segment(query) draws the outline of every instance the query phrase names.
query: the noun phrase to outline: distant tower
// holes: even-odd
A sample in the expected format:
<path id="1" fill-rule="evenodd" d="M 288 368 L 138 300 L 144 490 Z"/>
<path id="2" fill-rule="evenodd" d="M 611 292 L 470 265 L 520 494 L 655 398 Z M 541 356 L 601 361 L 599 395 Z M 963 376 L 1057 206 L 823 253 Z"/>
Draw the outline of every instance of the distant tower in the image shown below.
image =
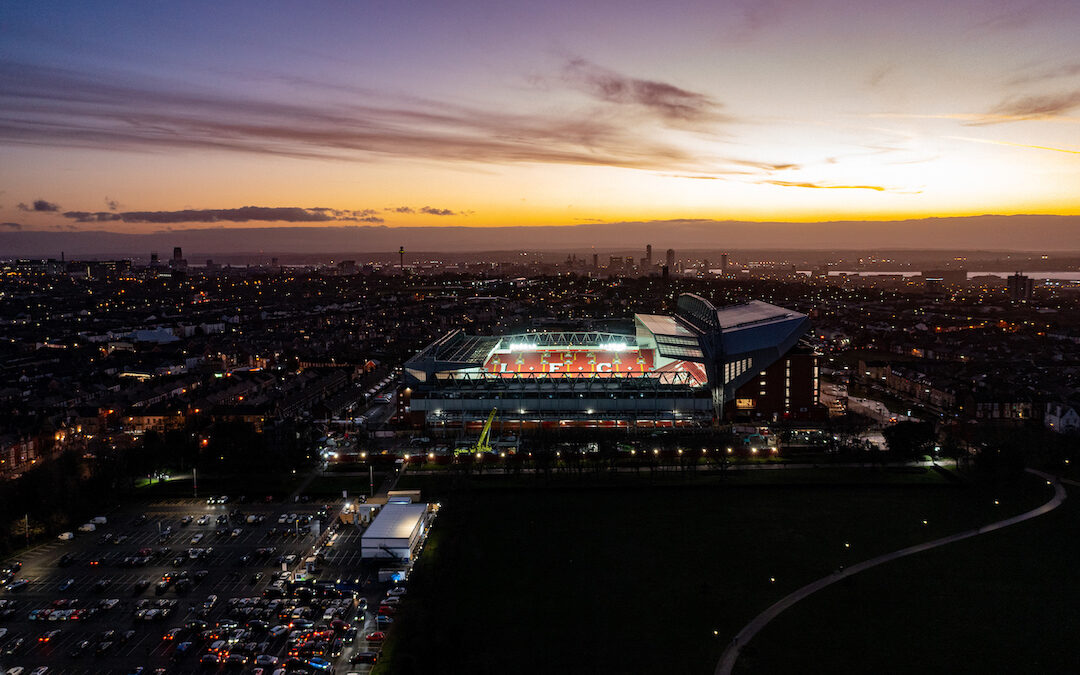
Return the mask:
<path id="1" fill-rule="evenodd" d="M 708 275 L 710 271 L 710 261 L 706 258 L 703 262 L 702 271 L 703 275 Z"/>
<path id="2" fill-rule="evenodd" d="M 652 263 L 652 245 L 648 244 L 646 247 L 646 256 L 647 266 L 651 267 Z"/>
<path id="3" fill-rule="evenodd" d="M 152 252 L 150 258 L 150 267 L 157 267 L 159 264 L 159 256 L 157 252 Z"/>
<path id="4" fill-rule="evenodd" d="M 1030 302 L 1033 294 L 1033 279 L 1018 272 L 1007 278 L 1007 285 L 1009 297 L 1012 302 Z"/>
<path id="5" fill-rule="evenodd" d="M 728 253 L 723 253 L 721 257 L 721 275 L 726 274 L 728 262 Z"/>
<path id="6" fill-rule="evenodd" d="M 404 262 L 404 253 L 405 251 L 404 246 L 400 246 L 399 249 L 400 270 L 403 275 L 405 274 Z"/>
<path id="7" fill-rule="evenodd" d="M 183 257 L 182 248 L 178 246 L 173 248 L 173 256 L 169 263 L 170 268 L 176 271 L 182 271 L 187 269 L 187 262 Z"/>
<path id="8" fill-rule="evenodd" d="M 597 253 L 593 253 L 592 260 L 592 265 L 594 269 L 598 269 L 599 267 L 599 256 Z"/>
<path id="9" fill-rule="evenodd" d="M 675 253 L 674 249 L 668 249 L 666 252 L 666 266 L 671 270 L 675 270 Z"/>

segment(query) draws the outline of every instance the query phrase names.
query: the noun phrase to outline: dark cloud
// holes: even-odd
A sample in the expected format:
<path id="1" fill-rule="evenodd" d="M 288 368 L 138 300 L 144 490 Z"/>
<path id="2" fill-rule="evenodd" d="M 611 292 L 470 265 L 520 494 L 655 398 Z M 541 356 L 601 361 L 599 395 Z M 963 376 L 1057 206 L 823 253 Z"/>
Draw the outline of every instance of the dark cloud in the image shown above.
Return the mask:
<path id="1" fill-rule="evenodd" d="M 809 188 L 816 189 L 858 189 L 878 191 L 880 192 L 889 191 L 885 187 L 873 185 L 837 185 L 820 183 L 773 180 L 759 181 L 765 184 L 787 187 Z"/>
<path id="2" fill-rule="evenodd" d="M 876 67 L 868 76 L 866 82 L 869 87 L 874 88 L 878 87 L 893 74 L 896 68 L 894 63 Z"/>
<path id="3" fill-rule="evenodd" d="M 246 206 L 232 209 L 189 209 L 174 211 L 133 211 L 116 213 L 100 212 L 70 211 L 63 213 L 64 217 L 83 223 L 98 222 L 153 223 L 157 224 L 239 222 L 329 222 L 338 221 L 371 222 L 383 222 L 372 209 L 356 210 L 341 210 L 318 207 L 314 208 Z"/>
<path id="4" fill-rule="evenodd" d="M 975 28 L 991 32 L 998 31 L 1007 31 L 1021 29 L 1026 27 L 1039 16 L 1041 2 L 1027 2 L 1020 6 L 1003 9 L 997 12 L 992 12 L 987 16 L 976 23 Z"/>
<path id="5" fill-rule="evenodd" d="M 1016 98 L 1005 101 L 992 110 L 988 119 L 985 123 L 991 123 L 999 121 L 1007 121 L 1011 118 L 1030 119 L 1050 118 L 1065 114 L 1080 105 L 1080 90 L 1044 95 L 1038 95 Z M 995 115 L 1005 119 L 994 119 Z"/>
<path id="6" fill-rule="evenodd" d="M 726 161 L 741 166 L 749 167 L 769 172 L 778 171 L 796 170 L 801 168 L 800 164 L 790 163 L 773 163 L 749 160 L 728 158 Z"/>
<path id="7" fill-rule="evenodd" d="M 387 210 L 392 212 L 404 214 L 410 214 L 415 213 L 414 209 L 410 207 L 406 206 L 402 206 L 400 207 L 396 207 L 388 209 Z"/>
<path id="8" fill-rule="evenodd" d="M 62 214 L 66 218 L 74 219 L 79 222 L 102 222 L 119 221 L 123 220 L 122 214 L 115 213 L 101 212 L 69 211 Z"/>
<path id="9" fill-rule="evenodd" d="M 111 211 L 117 211 L 120 205 L 118 201 L 113 200 L 106 196 L 105 201 L 107 208 Z"/>
<path id="10" fill-rule="evenodd" d="M 419 213 L 438 216 L 448 216 L 459 215 L 450 209 L 440 208 L 436 208 L 428 206 L 425 206 L 419 209 Z"/>
<path id="11" fill-rule="evenodd" d="M 687 123 L 715 123 L 729 119 L 719 112 L 722 106 L 707 95 L 683 89 L 669 83 L 628 77 L 581 59 L 573 59 L 564 67 L 563 78 L 565 82 L 592 97 L 605 102 L 635 105 L 656 115 L 666 122 L 674 122 L 681 126 Z"/>
<path id="12" fill-rule="evenodd" d="M 489 163 L 545 163 L 612 166 L 660 170 L 699 170 L 712 162 L 695 151 L 653 137 L 637 125 L 620 118 L 592 114 L 510 113 L 495 109 L 460 106 L 441 101 L 383 98 L 387 105 L 366 104 L 377 97 L 365 96 L 360 104 L 327 103 L 317 96 L 297 97 L 288 102 L 238 97 L 234 94 L 140 80 L 127 74 L 92 75 L 79 71 L 9 62 L 0 64 L 0 143 L 119 150 L 187 149 L 243 152 L 303 158 L 359 159 L 378 156 Z M 570 71 L 583 88 L 606 100 L 625 101 L 667 120 L 670 126 L 700 125 L 719 118 L 718 105 L 708 97 L 664 83 L 627 78 L 580 63 Z"/>
<path id="13" fill-rule="evenodd" d="M 42 199 L 38 199 L 33 201 L 31 205 L 20 203 L 16 206 L 20 210 L 30 212 L 59 212 L 60 206 Z"/>
<path id="14" fill-rule="evenodd" d="M 1031 72 L 1021 74 L 1008 81 L 1008 84 L 1013 86 L 1040 82 L 1053 79 L 1072 77 L 1080 75 L 1080 62 L 1070 62 Z"/>
<path id="15" fill-rule="evenodd" d="M 22 230 L 22 226 L 20 223 L 10 222 L 0 222 L 0 228 L 11 230 Z"/>
<path id="16" fill-rule="evenodd" d="M 734 21 L 731 26 L 725 26 L 727 35 L 732 41 L 739 42 L 750 40 L 756 37 L 761 33 L 782 23 L 785 19 L 790 21 L 793 11 L 803 6 L 813 6 L 803 0 L 738 0 L 732 4 L 737 13 Z"/>

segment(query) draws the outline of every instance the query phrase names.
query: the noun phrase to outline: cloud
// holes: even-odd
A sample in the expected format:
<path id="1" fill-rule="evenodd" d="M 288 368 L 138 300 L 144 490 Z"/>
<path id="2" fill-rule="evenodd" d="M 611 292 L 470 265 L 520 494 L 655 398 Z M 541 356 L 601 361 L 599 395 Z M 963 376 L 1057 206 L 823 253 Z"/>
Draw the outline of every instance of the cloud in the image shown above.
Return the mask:
<path id="1" fill-rule="evenodd" d="M 1047 80 L 1071 77 L 1080 75 L 1080 62 L 1070 62 L 1039 70 L 1034 72 L 1018 75 L 1007 82 L 1008 85 L 1014 86 L 1042 82 Z"/>
<path id="2" fill-rule="evenodd" d="M 419 209 L 419 212 L 425 214 L 439 216 L 447 216 L 460 215 L 449 209 L 441 208 L 436 208 L 428 206 L 425 206 Z"/>
<path id="3" fill-rule="evenodd" d="M 563 70 L 563 80 L 569 85 L 598 100 L 610 103 L 633 105 L 654 114 L 666 122 L 682 126 L 686 123 L 713 123 L 730 120 L 720 112 L 721 104 L 704 94 L 690 91 L 665 82 L 628 77 L 579 58 L 568 61 Z"/>
<path id="4" fill-rule="evenodd" d="M 675 174 L 660 174 L 660 176 L 665 177 L 686 179 L 705 180 L 719 180 L 719 177 L 715 176 L 707 175 L 697 175 Z"/>
<path id="5" fill-rule="evenodd" d="M 1019 119 L 1019 120 L 1053 118 L 1069 112 L 1080 105 L 1080 89 L 1067 92 L 1029 96 L 1011 99 L 1000 104 L 991 111 L 991 115 L 996 115 Z"/>
<path id="6" fill-rule="evenodd" d="M 62 213 L 64 217 L 83 223 L 98 222 L 151 223 L 160 224 L 238 222 L 290 222 L 294 223 L 347 221 L 375 223 L 384 222 L 373 209 L 355 210 L 342 210 L 319 207 L 314 208 L 246 206 L 232 209 L 189 209 L 173 211 L 153 211 L 103 212 L 70 211 Z"/>
<path id="7" fill-rule="evenodd" d="M 802 168 L 799 164 L 791 163 L 774 163 L 741 159 L 735 159 L 729 158 L 725 161 L 738 165 L 757 169 L 768 172 L 795 170 Z"/>
<path id="8" fill-rule="evenodd" d="M 859 189 L 877 191 L 882 192 L 889 191 L 888 188 L 874 185 L 836 185 L 820 183 L 773 180 L 766 180 L 759 183 L 788 187 L 810 188 L 817 189 Z"/>
<path id="9" fill-rule="evenodd" d="M 447 102 L 374 95 L 354 98 L 355 103 L 329 102 L 316 95 L 292 97 L 289 101 L 262 99 L 153 80 L 142 80 L 127 73 L 88 73 L 76 70 L 9 62 L 0 63 L 0 144 L 132 151 L 173 150 L 212 150 L 304 158 L 364 160 L 374 157 L 400 157 L 440 161 L 503 164 L 533 163 L 606 166 L 667 171 L 715 170 L 713 159 L 702 155 L 699 147 L 651 135 L 639 120 L 581 112 L 542 112 L 512 113 L 496 107 L 468 107 Z M 668 127 L 690 127 L 721 119 L 717 104 L 706 96 L 660 82 L 627 78 L 582 62 L 569 71 L 580 87 L 606 100 L 625 102 L 666 122 Z"/>
<path id="10" fill-rule="evenodd" d="M 118 201 L 110 199 L 107 195 L 105 198 L 105 202 L 107 206 L 110 211 L 117 211 L 120 205 Z"/>
<path id="11" fill-rule="evenodd" d="M 962 123 L 966 126 L 980 126 L 1037 119 L 1050 122 L 1075 124 L 1080 122 L 1080 117 L 1059 115 L 1051 117 L 1039 118 L 1034 118 L 1029 115 L 1015 115 L 979 113 L 912 114 L 904 113 L 874 113 L 866 116 L 870 118 L 954 120 Z"/>
<path id="12" fill-rule="evenodd" d="M 1080 150 L 1077 150 L 1047 146 L 1033 145 L 1016 143 L 1005 141 L 959 136 L 945 136 L 947 138 L 969 142 L 1024 148 L 1044 150 L 1072 154 L 1080 154 Z"/>
<path id="13" fill-rule="evenodd" d="M 16 207 L 20 210 L 30 212 L 59 212 L 60 206 L 42 199 L 37 199 L 29 206 L 24 203 L 19 203 Z"/>
<path id="14" fill-rule="evenodd" d="M 13 222 L 0 222 L 0 228 L 11 230 L 22 230 L 22 224 Z"/>
<path id="15" fill-rule="evenodd" d="M 1004 9 L 996 13 L 991 14 L 975 24 L 975 28 L 990 31 L 1000 31 L 1021 29 L 1026 27 L 1039 16 L 1040 5 L 1045 3 L 1036 1 L 1026 3 L 1018 7 Z"/>
<path id="16" fill-rule="evenodd" d="M 414 209 L 410 207 L 406 206 L 401 206 L 387 209 L 388 211 L 397 213 L 406 214 L 411 214 L 415 213 Z"/>

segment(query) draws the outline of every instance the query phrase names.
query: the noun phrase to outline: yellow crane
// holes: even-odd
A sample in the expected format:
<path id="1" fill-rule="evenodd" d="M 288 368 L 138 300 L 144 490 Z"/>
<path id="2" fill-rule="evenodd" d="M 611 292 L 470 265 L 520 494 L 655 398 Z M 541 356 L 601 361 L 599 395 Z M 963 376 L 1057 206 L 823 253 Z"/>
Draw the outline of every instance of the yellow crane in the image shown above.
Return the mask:
<path id="1" fill-rule="evenodd" d="M 489 441 L 491 427 L 498 408 L 493 408 L 489 415 L 475 444 L 471 447 L 457 450 L 455 454 L 474 453 L 488 453 L 493 451 Z"/>

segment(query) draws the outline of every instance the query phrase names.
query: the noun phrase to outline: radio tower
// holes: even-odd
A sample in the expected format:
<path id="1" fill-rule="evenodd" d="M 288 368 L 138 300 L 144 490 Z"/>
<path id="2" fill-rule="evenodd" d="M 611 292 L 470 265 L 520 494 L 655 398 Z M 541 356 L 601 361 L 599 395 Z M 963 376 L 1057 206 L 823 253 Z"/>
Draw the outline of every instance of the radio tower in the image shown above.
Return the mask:
<path id="1" fill-rule="evenodd" d="M 404 253 L 405 251 L 404 246 L 400 246 L 399 249 L 400 269 L 403 276 L 405 275 L 404 262 L 403 263 L 404 257 Z"/>

